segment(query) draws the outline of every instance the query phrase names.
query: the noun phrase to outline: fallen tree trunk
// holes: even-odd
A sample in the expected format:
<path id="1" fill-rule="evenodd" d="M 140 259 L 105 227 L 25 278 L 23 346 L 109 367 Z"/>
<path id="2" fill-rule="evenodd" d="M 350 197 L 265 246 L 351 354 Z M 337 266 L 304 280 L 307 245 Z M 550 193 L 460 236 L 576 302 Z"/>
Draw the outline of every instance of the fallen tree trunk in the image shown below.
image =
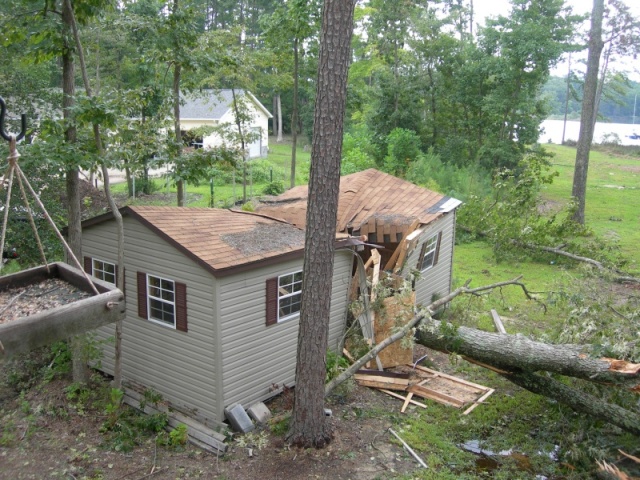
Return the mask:
<path id="1" fill-rule="evenodd" d="M 559 401 L 575 410 L 609 422 L 635 435 L 640 435 L 640 415 L 614 404 L 607 403 L 594 396 L 570 387 L 555 379 L 537 374 L 521 373 L 503 374 L 503 377 L 517 385 L 532 392 Z"/>
<path id="2" fill-rule="evenodd" d="M 589 357 L 590 346 L 586 346 L 566 344 L 556 345 L 534 341 L 521 335 L 498 334 L 465 327 L 458 327 L 433 320 L 418 332 L 418 342 L 432 349 L 448 353 L 453 352 L 507 371 L 525 371 L 529 372 L 546 371 L 600 383 L 616 385 L 640 393 L 640 365 L 616 359 Z"/>

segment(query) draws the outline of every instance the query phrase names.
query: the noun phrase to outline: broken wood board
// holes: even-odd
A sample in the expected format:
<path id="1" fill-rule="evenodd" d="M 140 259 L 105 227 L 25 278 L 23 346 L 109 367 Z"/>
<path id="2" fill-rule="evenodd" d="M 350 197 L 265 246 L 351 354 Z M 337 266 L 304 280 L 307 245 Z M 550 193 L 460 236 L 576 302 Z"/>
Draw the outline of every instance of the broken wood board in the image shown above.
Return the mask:
<path id="1" fill-rule="evenodd" d="M 359 370 L 354 376 L 354 378 L 359 385 L 382 389 L 406 391 L 410 384 L 409 376 L 405 374 L 397 374 L 392 372 L 388 372 L 372 370 Z"/>
<path id="2" fill-rule="evenodd" d="M 225 453 L 227 446 L 225 442 L 226 437 L 222 434 L 202 424 L 195 419 L 176 411 L 169 406 L 167 402 L 150 403 L 144 399 L 144 395 L 131 388 L 127 388 L 123 400 L 128 405 L 141 411 L 146 414 L 155 414 L 162 413 L 167 415 L 168 423 L 166 430 L 170 431 L 182 424 L 187 425 L 187 433 L 189 441 L 200 448 L 215 454 Z"/>
<path id="3" fill-rule="evenodd" d="M 0 324 L 0 360 L 22 352 L 26 352 L 45 345 L 124 319 L 126 307 L 123 293 L 113 285 L 96 279 L 91 279 L 100 293 L 95 296 L 82 271 L 60 262 L 44 265 L 13 274 L 0 277 L 0 291 L 5 291 L 25 288 L 51 278 L 58 278 L 83 291 L 90 293 L 90 297 L 82 299 Z"/>
<path id="4" fill-rule="evenodd" d="M 403 326 L 412 319 L 414 314 L 415 292 L 412 292 L 412 294 L 404 298 L 400 296 L 387 297 L 383 301 L 384 308 L 376 315 L 376 321 L 374 322 L 375 342 L 377 344 L 393 334 L 397 328 Z M 413 344 L 405 345 L 402 340 L 394 343 L 380 352 L 378 356 L 384 368 L 389 368 L 410 363 L 413 359 Z"/>
<path id="5" fill-rule="evenodd" d="M 393 371 L 378 372 L 371 370 L 359 370 L 354 377 L 359 385 L 372 387 L 403 401 L 400 413 L 404 413 L 409 405 L 415 405 L 425 408 L 424 404 L 416 401 L 416 397 L 433 401 L 456 408 L 468 407 L 462 414 L 467 415 L 488 398 L 496 390 L 466 380 L 421 366 L 404 365 L 398 367 Z M 399 392 L 407 392 L 403 395 Z"/>

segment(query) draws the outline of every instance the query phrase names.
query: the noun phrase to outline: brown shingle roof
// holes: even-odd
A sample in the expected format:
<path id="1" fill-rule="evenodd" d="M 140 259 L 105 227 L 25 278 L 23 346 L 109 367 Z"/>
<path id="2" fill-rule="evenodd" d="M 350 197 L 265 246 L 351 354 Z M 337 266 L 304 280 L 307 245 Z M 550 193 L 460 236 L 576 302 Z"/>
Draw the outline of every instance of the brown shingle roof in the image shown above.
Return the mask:
<path id="1" fill-rule="evenodd" d="M 379 240 L 382 234 L 402 234 L 415 219 L 421 224 L 428 224 L 450 210 L 438 208 L 445 204 L 450 198 L 374 169 L 369 169 L 364 171 L 341 177 L 337 224 L 337 232 L 346 232 L 349 227 L 362 234 L 378 233 Z M 301 228 L 305 227 L 308 186 L 298 186 L 275 198 L 274 202 L 259 207 L 258 212 L 277 218 L 281 218 Z M 459 202 L 454 200 L 453 204 L 457 206 Z"/>
<path id="2" fill-rule="evenodd" d="M 257 263 L 275 261 L 302 256 L 304 247 L 304 231 L 285 222 L 263 215 L 246 212 L 217 209 L 159 206 L 131 206 L 120 209 L 123 215 L 128 215 L 136 219 L 217 276 L 252 268 Z M 82 223 L 84 228 L 112 219 L 112 215 L 108 213 Z"/>

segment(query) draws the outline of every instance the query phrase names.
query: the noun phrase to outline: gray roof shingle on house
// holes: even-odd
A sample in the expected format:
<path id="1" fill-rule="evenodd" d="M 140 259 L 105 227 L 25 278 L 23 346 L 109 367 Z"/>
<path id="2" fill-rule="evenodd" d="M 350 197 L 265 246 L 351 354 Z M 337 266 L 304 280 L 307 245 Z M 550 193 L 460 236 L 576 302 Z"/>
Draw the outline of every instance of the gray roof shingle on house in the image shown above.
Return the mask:
<path id="1" fill-rule="evenodd" d="M 232 108 L 233 100 L 233 93 L 231 89 L 223 89 L 219 90 L 206 90 L 184 95 L 180 111 L 182 119 L 216 120 L 220 120 L 224 114 Z M 269 118 L 271 115 L 261 103 L 249 92 L 246 93 L 256 105 L 258 109 L 263 111 Z M 235 92 L 236 97 L 245 96 L 245 91 L 238 88 Z"/>

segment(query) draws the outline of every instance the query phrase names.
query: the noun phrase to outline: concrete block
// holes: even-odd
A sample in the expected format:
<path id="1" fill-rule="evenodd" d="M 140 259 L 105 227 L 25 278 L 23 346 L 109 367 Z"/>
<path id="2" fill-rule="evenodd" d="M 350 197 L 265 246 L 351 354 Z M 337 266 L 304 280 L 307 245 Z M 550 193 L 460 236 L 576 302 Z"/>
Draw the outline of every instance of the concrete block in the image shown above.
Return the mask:
<path id="1" fill-rule="evenodd" d="M 247 433 L 253 430 L 255 427 L 253 423 L 245 411 L 241 404 L 234 404 L 224 409 L 225 416 L 231 425 L 234 430 L 243 433 Z"/>
<path id="2" fill-rule="evenodd" d="M 332 416 L 332 410 L 328 408 L 324 408 L 324 412 L 325 416 L 330 417 Z"/>
<path id="3" fill-rule="evenodd" d="M 270 417 L 271 419 L 271 413 L 267 406 L 262 402 L 257 402 L 249 407 L 247 410 L 248 415 L 255 421 L 261 424 L 265 424 Z"/>

